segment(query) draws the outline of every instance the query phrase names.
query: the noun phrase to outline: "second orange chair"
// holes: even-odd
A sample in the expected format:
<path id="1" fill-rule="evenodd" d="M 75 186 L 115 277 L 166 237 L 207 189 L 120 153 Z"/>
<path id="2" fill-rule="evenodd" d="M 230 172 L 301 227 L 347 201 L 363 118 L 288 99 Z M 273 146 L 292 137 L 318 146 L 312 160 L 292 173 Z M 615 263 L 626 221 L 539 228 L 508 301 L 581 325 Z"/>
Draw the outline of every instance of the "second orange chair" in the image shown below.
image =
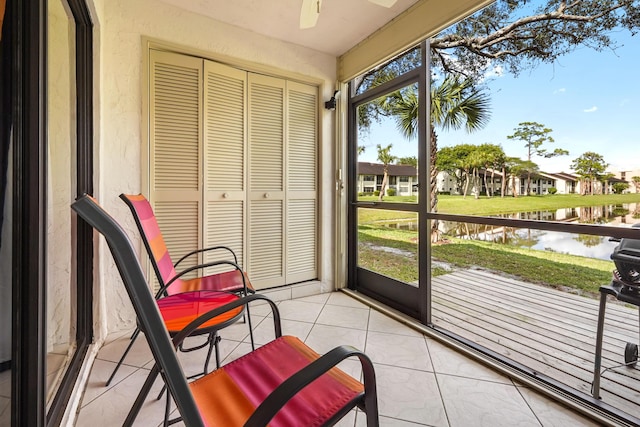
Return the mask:
<path id="1" fill-rule="evenodd" d="M 142 194 L 134 195 L 121 194 L 120 197 L 131 210 L 160 286 L 156 296 L 159 309 L 169 333 L 173 336 L 198 315 L 227 303 L 242 296 L 255 292 L 246 273 L 240 267 L 235 253 L 226 245 L 194 250 L 185 255 L 174 264 L 172 260 L 149 201 Z M 209 346 L 209 350 L 204 364 L 203 373 L 207 373 L 212 350 L 216 350 L 216 365 L 221 366 L 218 345 L 220 338 L 217 331 L 235 322 L 244 314 L 244 310 L 237 310 L 213 319 L 200 327 L 191 335 L 207 335 L 206 341 L 202 344 L 189 348 L 181 346 L 180 350 L 185 352 L 197 350 Z M 187 258 L 208 251 L 227 251 L 234 260 L 216 261 L 192 266 L 178 273 L 176 267 Z M 195 270 L 220 265 L 229 265 L 231 270 L 194 278 L 183 278 L 189 273 Z M 136 328 L 127 347 L 106 383 L 110 384 L 139 334 L 141 329 Z M 250 318 L 247 311 L 247 319 L 252 348 L 255 349 Z"/>

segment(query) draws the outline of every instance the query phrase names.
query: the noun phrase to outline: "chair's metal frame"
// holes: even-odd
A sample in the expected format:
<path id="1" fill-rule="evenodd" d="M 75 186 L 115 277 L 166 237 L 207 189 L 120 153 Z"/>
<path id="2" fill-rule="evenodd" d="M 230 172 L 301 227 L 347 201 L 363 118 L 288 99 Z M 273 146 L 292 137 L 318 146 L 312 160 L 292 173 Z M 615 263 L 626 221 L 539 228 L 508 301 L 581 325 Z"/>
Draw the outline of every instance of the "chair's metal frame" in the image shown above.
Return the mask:
<path id="1" fill-rule="evenodd" d="M 137 212 L 127 195 L 123 193 L 119 196 L 131 211 L 136 224 L 160 286 L 155 296 L 156 300 L 168 295 L 167 290 L 176 280 L 195 270 L 224 265 L 228 265 L 239 271 L 243 282 L 243 287 L 236 291 L 242 296 L 254 291 L 247 286 L 246 277 L 242 269 L 238 264 L 237 256 L 231 248 L 222 245 L 193 250 L 180 258 L 174 265 L 174 269 L 184 260 L 196 254 L 218 250 L 224 250 L 229 252 L 233 258 L 233 261 L 227 260 L 214 261 L 189 267 L 179 272 L 166 283 L 163 278 L 157 263 L 153 257 L 153 253 Z M 186 347 L 181 343 L 179 349 L 183 352 L 191 352 L 209 346 L 202 373 L 194 375 L 190 378 L 207 374 L 212 352 L 215 348 L 216 367 L 220 368 L 220 358 L 219 347 L 220 337 L 217 331 L 239 320 L 239 315 L 226 322 L 221 323 L 215 327 L 210 327 L 203 331 L 194 331 L 194 335 L 208 335 L 205 342 L 192 347 Z M 138 325 L 130 338 L 130 341 L 106 382 L 105 387 L 109 386 L 120 368 L 140 333 L 140 329 Z M 252 350 L 255 346 L 250 315 L 247 308 L 245 317 L 244 310 L 241 316 L 247 321 Z M 162 391 L 158 397 L 162 396 Z"/>
<path id="2" fill-rule="evenodd" d="M 263 300 L 269 303 L 273 313 L 274 327 L 276 338 L 281 336 L 280 316 L 276 305 L 270 299 L 258 294 L 251 295 L 209 312 L 195 320 L 171 339 L 167 332 L 155 300 L 150 292 L 142 270 L 130 241 L 118 223 L 111 217 L 89 196 L 85 195 L 72 204 L 72 209 L 83 219 L 104 236 L 112 254 L 136 313 L 141 329 L 145 334 L 156 363 L 150 373 L 124 424 L 128 426 L 132 425 L 158 374 L 161 374 L 174 400 L 185 426 L 200 426 L 204 425 L 175 350 L 180 343 L 203 323 L 227 311 L 256 300 Z M 376 385 L 374 367 L 368 356 L 352 347 L 341 346 L 335 348 L 311 363 L 278 386 L 256 409 L 244 426 L 265 426 L 286 403 L 291 397 L 346 358 L 354 356 L 359 359 L 362 367 L 364 382 L 364 392 L 343 407 L 327 424 L 332 425 L 357 405 L 366 413 L 368 427 L 378 426 L 378 411 Z"/>

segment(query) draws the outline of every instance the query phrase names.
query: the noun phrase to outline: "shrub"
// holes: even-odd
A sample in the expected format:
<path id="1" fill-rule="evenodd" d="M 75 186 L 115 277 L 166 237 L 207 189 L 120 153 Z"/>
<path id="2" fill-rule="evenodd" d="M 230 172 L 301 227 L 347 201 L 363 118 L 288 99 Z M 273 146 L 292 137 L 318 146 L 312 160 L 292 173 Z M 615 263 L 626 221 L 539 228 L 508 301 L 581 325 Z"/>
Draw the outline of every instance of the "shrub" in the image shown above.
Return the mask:
<path id="1" fill-rule="evenodd" d="M 554 187 L 550 187 L 548 190 L 548 193 L 552 195 L 557 193 L 558 189 Z"/>
<path id="2" fill-rule="evenodd" d="M 380 191 L 379 190 L 375 190 L 373 194 L 373 195 L 377 197 L 378 196 L 380 195 Z"/>
<path id="3" fill-rule="evenodd" d="M 617 182 L 619 183 L 614 183 L 612 186 L 612 188 L 615 194 L 621 194 L 630 187 L 628 183 Z"/>
<path id="4" fill-rule="evenodd" d="M 396 189 L 394 188 L 388 188 L 386 192 L 387 192 L 387 196 L 395 196 L 396 194 Z"/>

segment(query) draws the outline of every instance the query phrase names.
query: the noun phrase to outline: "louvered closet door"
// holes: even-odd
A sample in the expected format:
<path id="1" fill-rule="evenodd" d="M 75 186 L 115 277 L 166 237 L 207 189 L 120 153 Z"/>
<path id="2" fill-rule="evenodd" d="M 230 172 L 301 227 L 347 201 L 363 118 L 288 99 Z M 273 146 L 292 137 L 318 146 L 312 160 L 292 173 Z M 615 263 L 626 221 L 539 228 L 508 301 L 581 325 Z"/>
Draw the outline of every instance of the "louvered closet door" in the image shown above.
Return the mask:
<path id="1" fill-rule="evenodd" d="M 205 212 L 204 231 L 205 247 L 221 245 L 227 246 L 234 250 L 241 265 L 245 265 L 244 254 L 244 228 L 246 189 L 246 86 L 247 72 L 209 61 L 204 62 L 204 147 L 205 165 L 204 182 Z M 206 256 L 205 262 L 224 259 L 229 259 L 229 253 L 224 251 L 212 251 Z M 227 270 L 228 267 L 215 270 Z"/>
<path id="2" fill-rule="evenodd" d="M 285 211 L 284 186 L 285 179 L 284 156 L 284 120 L 285 84 L 284 80 L 249 73 L 248 80 L 248 100 L 249 182 L 248 241 L 248 259 L 247 268 L 254 284 L 259 288 L 276 286 L 285 284 L 284 257 L 284 215 Z"/>
<path id="3" fill-rule="evenodd" d="M 291 82 L 287 82 L 287 119 L 286 126 L 287 132 L 286 157 L 287 161 L 286 224 L 286 258 L 285 262 L 287 283 L 293 283 L 317 278 L 317 147 L 317 138 L 318 96 L 316 87 Z"/>
<path id="4" fill-rule="evenodd" d="M 187 252 L 200 247 L 201 240 L 199 234 L 201 219 L 201 167 L 202 151 L 200 142 L 202 138 L 202 60 L 173 53 L 150 51 L 150 97 L 149 101 L 150 121 L 150 163 L 149 168 L 150 191 L 149 198 L 152 202 L 161 229 L 174 262 Z M 180 265 L 184 268 L 197 263 L 197 256 L 193 259 Z"/>

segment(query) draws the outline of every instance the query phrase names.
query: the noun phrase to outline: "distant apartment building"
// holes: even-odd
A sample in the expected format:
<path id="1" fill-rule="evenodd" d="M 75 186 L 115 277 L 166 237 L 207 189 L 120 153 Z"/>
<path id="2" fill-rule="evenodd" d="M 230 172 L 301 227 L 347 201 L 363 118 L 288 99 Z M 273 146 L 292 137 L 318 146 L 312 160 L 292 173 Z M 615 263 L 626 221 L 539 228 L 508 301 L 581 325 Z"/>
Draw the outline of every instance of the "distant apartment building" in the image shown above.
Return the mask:
<path id="1" fill-rule="evenodd" d="M 571 194 L 576 192 L 580 188 L 579 183 L 579 178 L 574 175 L 563 173 L 549 173 L 539 172 L 531 175 L 530 188 L 531 195 L 540 195 L 549 194 L 550 188 L 556 188 L 558 194 Z M 479 177 L 478 181 L 480 194 L 487 194 L 487 186 L 492 194 L 501 195 L 503 176 L 501 171 L 481 170 L 478 173 Z M 438 190 L 441 193 L 456 194 L 462 194 L 465 190 L 459 182 L 447 172 L 440 172 L 438 176 Z M 519 176 L 508 175 L 505 187 L 505 195 L 513 195 L 514 189 L 518 195 L 526 194 L 527 186 L 527 175 L 523 174 Z M 467 190 L 468 194 L 472 194 L 477 190 L 470 184 Z"/>
<path id="2" fill-rule="evenodd" d="M 396 195 L 406 196 L 417 195 L 418 191 L 417 186 L 418 182 L 417 171 L 414 166 L 406 165 L 388 165 L 388 188 L 392 188 L 396 190 Z M 373 193 L 381 190 L 384 174 L 384 164 L 358 162 L 358 175 L 357 188 L 359 193 Z"/>
<path id="3" fill-rule="evenodd" d="M 551 186 L 547 182 L 546 191 L 551 187 L 557 188 L 557 194 L 574 194 L 579 192 L 580 186 L 580 180 L 577 175 L 561 172 L 557 173 L 542 173 L 541 175 L 548 178 L 552 181 Z M 545 188 L 542 185 L 540 188 L 541 189 Z"/>
<path id="4" fill-rule="evenodd" d="M 634 170 L 614 171 L 615 177 L 620 179 L 629 183 L 629 188 L 625 192 L 636 193 L 640 192 L 640 189 L 634 185 L 633 178 L 635 176 L 640 176 L 640 169 L 636 169 Z"/>
<path id="5" fill-rule="evenodd" d="M 550 193 L 550 189 L 555 188 L 557 194 L 580 194 L 583 188 L 584 183 L 578 175 L 563 172 L 551 173 L 539 171 L 531 174 L 530 191 L 531 195 L 544 195 Z M 416 195 L 418 191 L 417 187 L 418 181 L 416 168 L 409 165 L 388 165 L 389 182 L 387 187 L 395 189 L 397 195 L 407 196 Z M 373 193 L 381 189 L 384 173 L 384 164 L 359 162 L 358 167 L 358 176 L 357 187 L 359 193 Z M 501 195 L 503 176 L 501 171 L 494 171 L 490 170 L 479 170 L 478 189 L 471 185 L 467 188 L 467 194 L 471 195 L 478 191 L 482 195 L 487 194 L 487 186 L 493 195 Z M 461 181 L 451 174 L 445 171 L 440 171 L 437 178 L 438 193 L 457 195 L 463 194 L 464 186 Z M 629 192 L 639 192 L 631 180 L 631 176 L 640 176 L 640 170 L 619 172 L 605 184 L 600 183 L 595 192 L 611 193 L 613 184 L 620 182 L 630 183 Z M 515 179 L 515 190 L 519 196 L 527 193 L 527 173 L 516 176 L 508 175 L 505 187 L 505 195 L 513 195 L 513 182 Z"/>

